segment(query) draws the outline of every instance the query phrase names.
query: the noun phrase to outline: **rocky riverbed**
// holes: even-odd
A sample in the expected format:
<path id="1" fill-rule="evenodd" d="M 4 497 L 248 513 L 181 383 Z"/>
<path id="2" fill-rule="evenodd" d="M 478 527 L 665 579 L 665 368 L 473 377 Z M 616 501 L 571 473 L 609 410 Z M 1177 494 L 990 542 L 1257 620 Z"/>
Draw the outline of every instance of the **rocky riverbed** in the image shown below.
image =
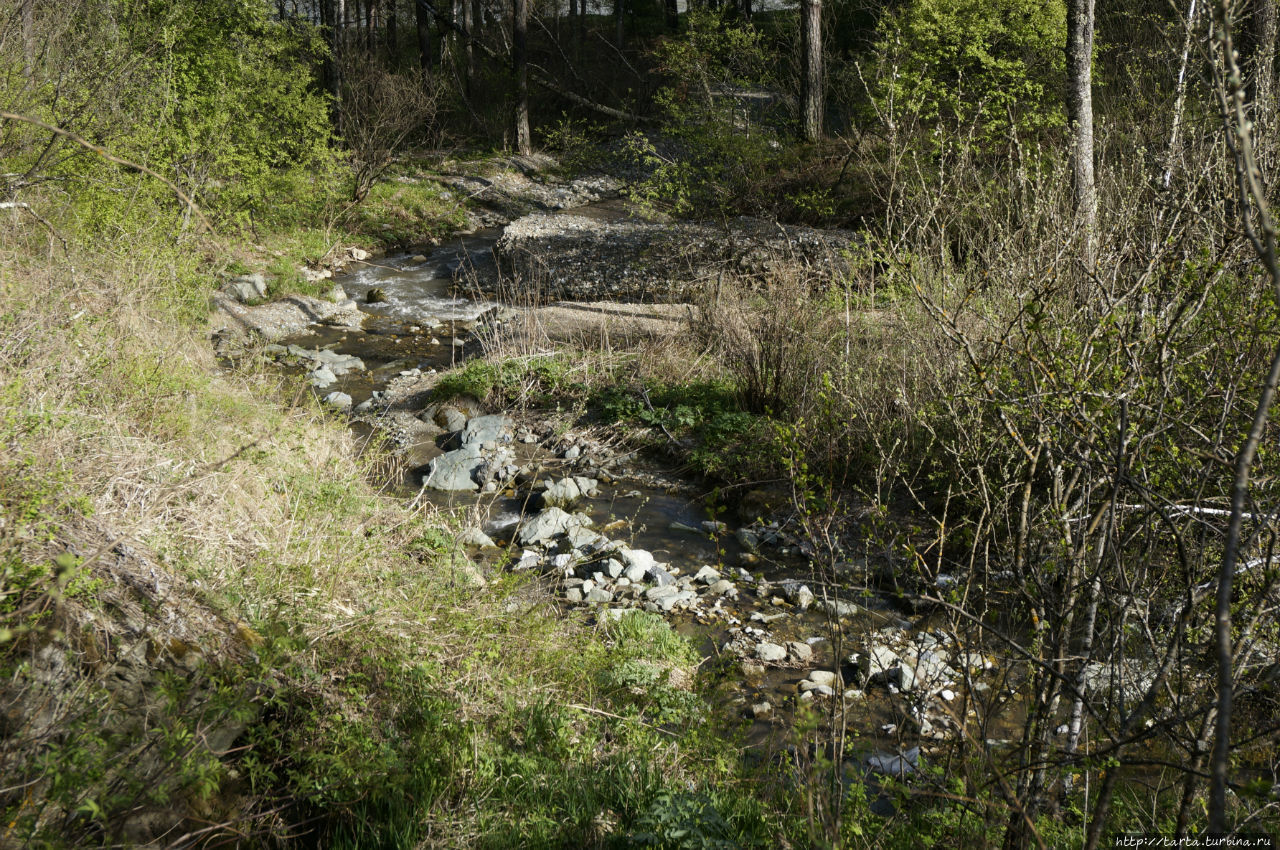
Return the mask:
<path id="1" fill-rule="evenodd" d="M 722 225 L 685 222 L 657 222 L 638 219 L 612 220 L 580 215 L 551 215 L 540 213 L 522 217 L 507 226 L 494 248 L 498 268 L 492 273 L 475 277 L 480 292 L 532 300 L 611 300 L 641 302 L 683 302 L 723 276 L 759 282 L 793 275 L 819 287 L 829 285 L 849 273 L 848 255 L 857 238 L 853 232 L 790 226 L 744 216 Z"/>
<path id="2" fill-rule="evenodd" d="M 385 436 L 395 459 L 390 477 L 405 496 L 465 510 L 472 519 L 458 539 L 464 578 L 479 591 L 497 569 L 527 573 L 567 614 L 606 620 L 641 611 L 666 618 L 731 672 L 718 705 L 748 724 L 752 742 L 785 741 L 797 712 L 811 706 L 838 718 L 861 770 L 907 775 L 948 739 L 959 734 L 977 702 L 1014 701 L 1021 682 L 1014 663 L 964 645 L 901 587 L 882 592 L 879 576 L 893 573 L 892 564 L 861 560 L 822 564 L 784 517 L 745 515 L 737 522 L 719 507 L 709 512 L 701 488 L 627 449 L 612 436 L 576 426 L 546 412 L 485 410 L 475 399 L 437 399 L 433 388 L 440 373 L 483 351 L 482 339 L 511 331 L 527 336 L 541 309 L 605 317 L 619 329 L 648 321 L 643 334 L 678 332 L 682 307 L 660 315 L 633 302 L 683 298 L 693 284 L 727 271 L 739 276 L 782 274 L 787 267 L 816 281 L 839 275 L 852 234 L 781 227 L 744 219 L 726 228 L 629 220 L 616 205 L 588 215 L 547 214 L 547 205 L 598 193 L 569 191 L 522 202 L 542 205 L 543 211 L 518 219 L 503 232 L 485 231 L 427 252 L 382 258 L 339 280 L 329 297 L 247 306 L 228 293 L 220 338 L 224 357 L 265 356 L 310 383 L 327 405 L 361 431 Z M 542 296 L 602 299 L 592 303 L 510 306 L 459 292 L 458 279 L 483 280 L 476 268 L 490 268 L 497 293 L 504 268 L 543 282 Z M 1099 670 L 1091 687 L 1111 687 L 1117 671 Z M 988 744 L 999 747 L 1006 727 L 990 726 Z M 1005 724 L 1019 720 L 1014 709 L 1003 714 Z"/>

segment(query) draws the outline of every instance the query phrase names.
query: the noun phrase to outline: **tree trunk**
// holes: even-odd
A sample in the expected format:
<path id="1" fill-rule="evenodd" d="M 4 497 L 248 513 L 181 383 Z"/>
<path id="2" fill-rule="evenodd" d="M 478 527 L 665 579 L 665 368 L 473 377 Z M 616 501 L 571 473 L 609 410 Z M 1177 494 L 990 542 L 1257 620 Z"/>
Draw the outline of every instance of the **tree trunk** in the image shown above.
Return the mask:
<path id="1" fill-rule="evenodd" d="M 397 0 L 390 0 L 387 8 L 386 23 L 387 47 L 389 60 L 393 68 L 398 67 L 400 57 L 398 43 L 398 29 Z"/>
<path id="2" fill-rule="evenodd" d="M 1255 137 L 1255 142 L 1267 138 L 1272 127 L 1275 110 L 1275 57 L 1277 42 L 1277 9 L 1276 0 L 1255 0 L 1254 4 L 1252 26 L 1254 46 L 1253 67 L 1255 114 L 1255 122 L 1260 130 Z"/>
<path id="3" fill-rule="evenodd" d="M 809 141 L 817 141 L 823 134 L 824 103 L 823 90 L 823 66 L 821 20 L 821 0 L 801 0 L 801 59 L 802 65 L 801 80 L 802 136 Z"/>
<path id="4" fill-rule="evenodd" d="M 28 80 L 33 76 L 35 64 L 35 43 L 34 0 L 23 0 L 21 8 L 21 18 L 24 58 L 24 75 Z"/>
<path id="5" fill-rule="evenodd" d="M 430 22 L 430 13 L 421 0 L 415 0 L 415 26 L 420 69 L 424 75 L 429 74 L 431 70 L 433 61 L 431 45 Z"/>
<path id="6" fill-rule="evenodd" d="M 677 0 L 664 0 L 665 20 L 665 24 L 668 30 L 673 32 L 677 30 L 679 21 Z"/>
<path id="7" fill-rule="evenodd" d="M 324 64 L 323 73 L 324 85 L 331 98 L 331 119 L 335 130 L 341 127 L 341 31 L 345 15 L 344 0 L 322 0 L 320 7 L 321 18 L 329 48 L 329 54 Z"/>
<path id="8" fill-rule="evenodd" d="M 469 32 L 472 46 L 468 53 L 468 74 L 473 86 L 477 84 L 479 73 L 479 67 L 480 53 L 474 42 L 479 38 L 484 28 L 484 12 L 482 0 L 471 0 L 471 10 Z"/>
<path id="9" fill-rule="evenodd" d="M 1077 227 L 1082 238 L 1081 258 L 1090 274 L 1094 269 L 1096 260 L 1096 237 L 1097 197 L 1094 168 L 1094 135 L 1091 84 L 1091 75 L 1095 14 L 1095 0 L 1067 0 L 1067 42 L 1066 47 L 1068 120 L 1072 135 L 1073 153 L 1074 201 Z"/>
<path id="10" fill-rule="evenodd" d="M 614 0 L 614 10 L 616 29 L 615 40 L 617 48 L 621 51 L 625 45 L 625 19 L 626 7 L 625 0 Z"/>
<path id="11" fill-rule="evenodd" d="M 460 10 L 463 29 L 466 33 L 464 46 L 465 68 L 464 92 L 468 101 L 472 100 L 474 93 L 476 73 L 476 58 L 474 44 L 475 25 L 473 15 L 474 7 L 470 0 L 461 0 L 461 6 Z"/>
<path id="12" fill-rule="evenodd" d="M 518 152 L 524 156 L 532 153 L 529 117 L 528 92 L 527 39 L 528 0 L 514 0 L 514 14 L 512 48 L 512 59 L 515 82 L 515 132 Z"/>

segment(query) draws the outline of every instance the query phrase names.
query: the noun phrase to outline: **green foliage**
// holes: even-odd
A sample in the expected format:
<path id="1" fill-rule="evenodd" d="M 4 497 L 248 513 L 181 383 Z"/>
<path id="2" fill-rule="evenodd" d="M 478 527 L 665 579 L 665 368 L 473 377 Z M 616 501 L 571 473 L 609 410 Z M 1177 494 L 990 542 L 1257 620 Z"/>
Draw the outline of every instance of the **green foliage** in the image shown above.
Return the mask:
<path id="1" fill-rule="evenodd" d="M 571 397 L 581 393 L 583 387 L 569 380 L 572 364 L 568 359 L 552 355 L 530 359 L 493 361 L 484 359 L 472 359 L 460 368 L 442 375 L 433 390 L 433 398 L 440 401 L 462 397 L 467 397 L 509 404 L 526 402 L 547 403 L 557 396 Z"/>
<path id="2" fill-rule="evenodd" d="M 1065 7 L 1062 0 L 912 0 L 896 12 L 881 18 L 876 48 L 885 64 L 875 96 L 881 114 L 899 117 L 915 111 L 925 127 L 941 126 L 930 138 L 936 150 L 955 145 L 987 151 L 1007 141 L 1011 131 L 1020 134 L 1036 133 L 1061 126 L 1064 120 L 1061 96 L 1065 37 Z"/>
<path id="3" fill-rule="evenodd" d="M 713 801 L 704 795 L 685 792 L 664 791 L 657 793 L 637 819 L 633 830 L 628 837 L 631 846 L 657 848 L 664 850 L 732 850 L 741 846 L 729 824 L 715 807 Z"/>
<path id="4" fill-rule="evenodd" d="M 660 143 L 641 133 L 631 133 L 626 140 L 627 155 L 647 176 L 629 187 L 630 197 L 644 206 L 664 208 L 681 215 L 723 215 L 769 203 L 768 185 L 782 167 L 783 154 L 773 128 L 754 113 L 753 101 L 739 97 L 744 94 L 774 88 L 767 53 L 758 30 L 741 23 L 726 23 L 710 11 L 693 8 L 686 17 L 687 28 L 681 36 L 663 42 L 657 52 L 660 70 L 669 82 L 654 98 L 663 115 L 664 138 Z"/>
<path id="5" fill-rule="evenodd" d="M 323 48 L 315 32 L 296 23 L 275 22 L 266 3 L 241 0 L 215 0 L 211 3 L 127 2 L 132 26 L 126 36 L 137 55 L 152 55 L 150 96 L 141 96 L 143 110 L 127 138 L 121 140 L 121 153 L 147 158 L 159 172 L 175 174 L 193 197 L 207 197 L 229 222 L 247 224 L 269 204 L 277 204 L 275 173 L 292 168 L 309 169 L 329 164 L 329 122 L 327 102 L 311 86 L 311 64 Z"/>

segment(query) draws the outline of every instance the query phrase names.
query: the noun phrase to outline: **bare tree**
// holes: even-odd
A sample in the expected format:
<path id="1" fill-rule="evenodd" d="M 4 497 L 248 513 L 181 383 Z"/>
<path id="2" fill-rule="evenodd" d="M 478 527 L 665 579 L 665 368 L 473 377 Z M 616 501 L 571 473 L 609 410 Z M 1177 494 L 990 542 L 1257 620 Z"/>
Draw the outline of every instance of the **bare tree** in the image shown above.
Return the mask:
<path id="1" fill-rule="evenodd" d="M 1094 147 L 1092 89 L 1092 67 L 1095 14 L 1095 0 L 1067 0 L 1067 42 L 1066 46 L 1068 119 L 1072 135 L 1075 221 L 1082 237 L 1081 258 L 1089 272 L 1094 269 L 1096 260 L 1096 225 L 1098 204 L 1094 168 Z"/>
<path id="2" fill-rule="evenodd" d="M 515 88 L 515 131 L 518 151 L 524 155 L 530 154 L 532 150 L 529 121 L 527 45 L 528 0 L 514 0 L 514 20 L 512 44 L 512 60 Z"/>
<path id="3" fill-rule="evenodd" d="M 415 0 L 415 27 L 420 69 L 424 75 L 429 73 L 432 67 L 432 56 L 430 26 L 431 12 L 422 0 Z"/>
<path id="4" fill-rule="evenodd" d="M 815 141 L 823 135 L 823 106 L 823 66 L 821 20 L 821 0 L 801 0 L 801 60 L 802 64 L 801 83 L 802 133 L 806 140 Z"/>
<path id="5" fill-rule="evenodd" d="M 1255 110 L 1255 123 L 1261 127 L 1270 130 L 1275 110 L 1275 57 L 1277 42 L 1277 6 L 1275 0 L 1255 0 L 1253 7 L 1252 25 L 1253 49 L 1252 64 Z"/>
<path id="6" fill-rule="evenodd" d="M 1226 832 L 1226 794 L 1231 746 L 1230 738 L 1234 688 L 1232 603 L 1233 583 L 1239 564 L 1244 520 L 1250 497 L 1252 469 L 1280 382 L 1280 346 L 1275 351 L 1248 431 L 1235 457 L 1230 519 L 1218 581 L 1214 632 L 1218 674 L 1217 714 L 1215 724 L 1215 743 L 1211 761 L 1209 832 Z M 1276 228 L 1269 209 L 1266 190 L 1255 156 L 1254 126 L 1249 117 L 1245 83 L 1233 42 L 1232 0 L 1222 0 L 1215 8 L 1217 61 L 1215 68 L 1218 98 L 1226 128 L 1226 138 L 1233 157 L 1237 181 L 1237 209 L 1243 229 L 1272 284 L 1275 299 L 1280 305 L 1280 259 L 1277 255 Z"/>

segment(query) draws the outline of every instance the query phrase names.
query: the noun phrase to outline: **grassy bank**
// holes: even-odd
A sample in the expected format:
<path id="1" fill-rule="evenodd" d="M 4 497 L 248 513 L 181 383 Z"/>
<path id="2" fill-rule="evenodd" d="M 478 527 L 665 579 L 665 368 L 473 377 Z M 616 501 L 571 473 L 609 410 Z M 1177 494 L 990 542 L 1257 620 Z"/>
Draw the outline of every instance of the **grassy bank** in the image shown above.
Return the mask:
<path id="1" fill-rule="evenodd" d="M 315 232 L 282 229 L 243 243 L 178 232 L 159 211 L 146 230 L 121 230 L 106 243 L 72 214 L 42 222 L 15 212 L 3 221 L 2 414 L 0 428 L 3 666 L 6 700 L 4 842 L 33 847 L 136 842 L 148 837 L 194 845 L 245 835 L 253 844 L 292 839 L 317 846 L 566 846 L 664 843 L 680 830 L 738 846 L 773 843 L 785 830 L 785 814 L 756 793 L 698 697 L 695 657 L 660 619 L 639 616 L 605 628 L 562 617 L 530 582 L 496 575 L 482 591 L 453 544 L 456 518 L 377 495 L 368 485 L 351 432 L 321 411 L 310 392 L 252 367 L 230 372 L 217 367 L 202 329 L 205 304 L 229 255 L 251 267 L 274 245 L 304 244 Z M 451 218 L 429 221 L 395 189 L 375 191 L 369 221 L 400 216 L 425 230 L 447 227 Z"/>

